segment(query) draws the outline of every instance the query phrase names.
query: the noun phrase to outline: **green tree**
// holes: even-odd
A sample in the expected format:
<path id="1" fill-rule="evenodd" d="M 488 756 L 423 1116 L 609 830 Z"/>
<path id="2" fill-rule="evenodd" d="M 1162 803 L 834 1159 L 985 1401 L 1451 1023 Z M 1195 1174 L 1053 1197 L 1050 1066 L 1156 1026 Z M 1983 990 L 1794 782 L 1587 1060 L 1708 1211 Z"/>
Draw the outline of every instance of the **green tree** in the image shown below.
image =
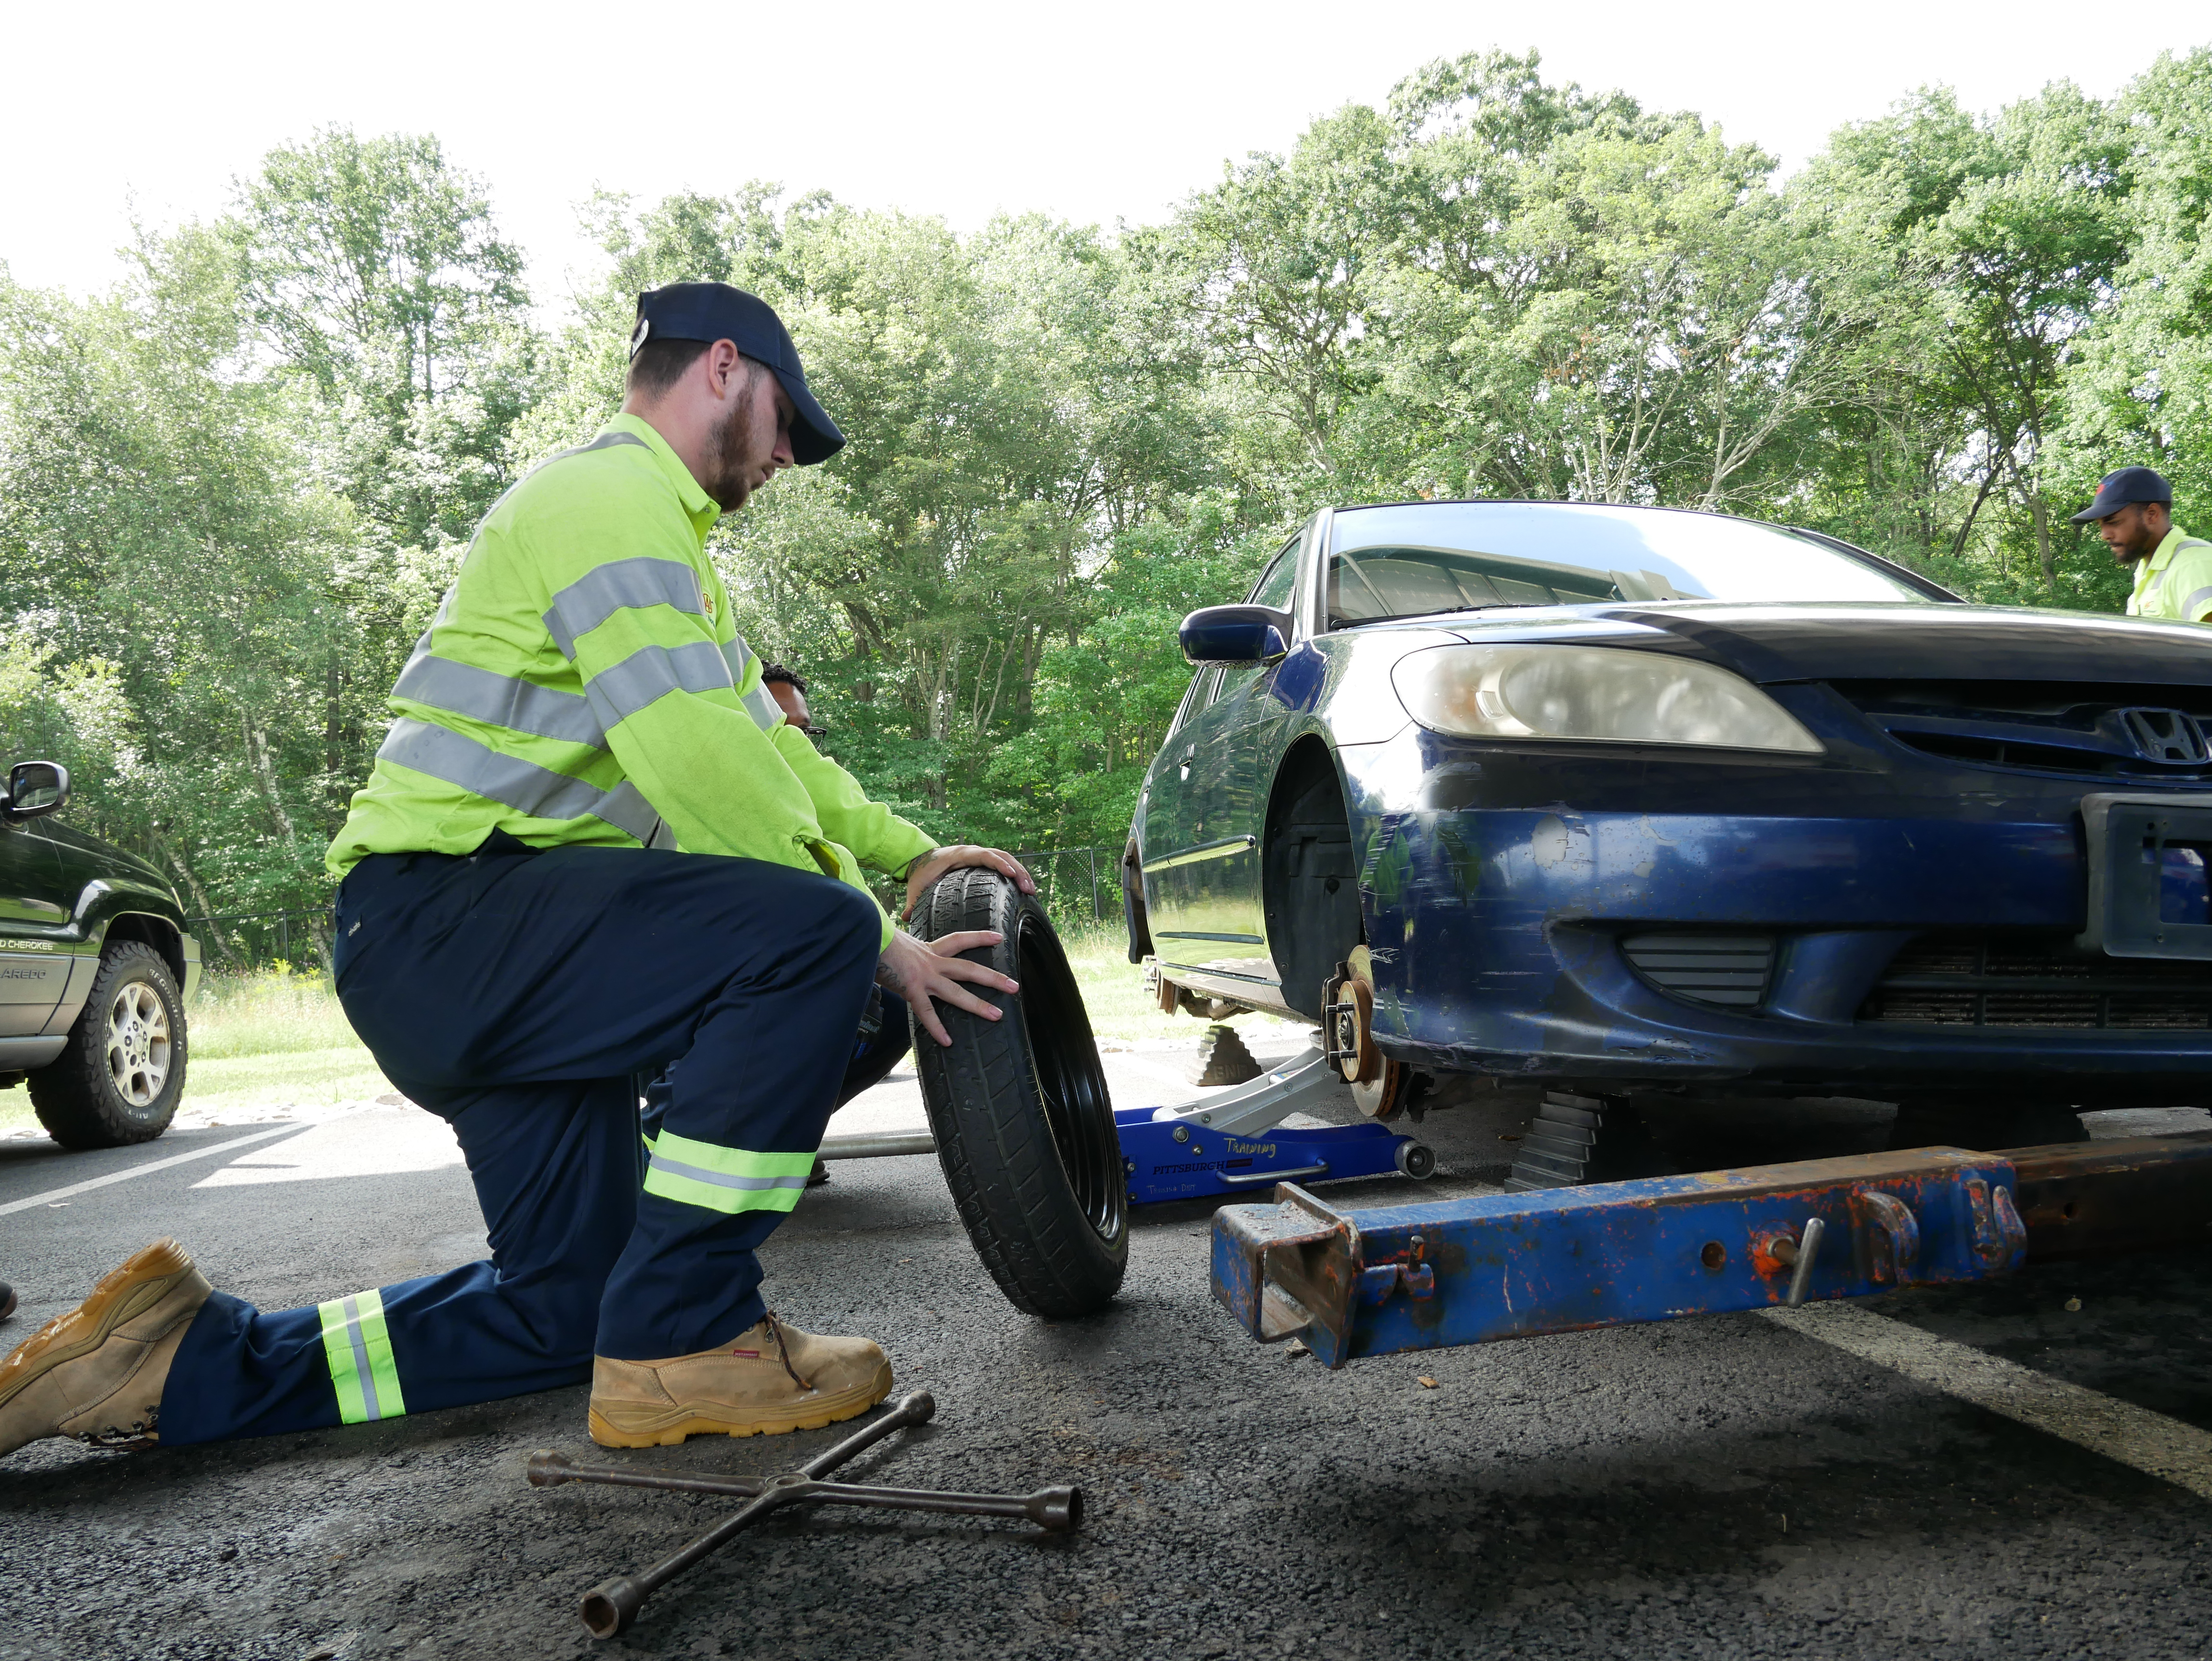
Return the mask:
<path id="1" fill-rule="evenodd" d="M 532 399 L 534 350 L 519 251 L 498 234 L 483 182 L 448 164 L 436 138 L 410 134 L 362 138 L 343 128 L 270 152 L 258 175 L 242 184 L 228 232 L 238 252 L 240 296 L 260 337 L 283 363 L 306 379 L 327 410 L 336 441 L 328 461 L 341 488 L 392 547 L 464 538 L 508 480 L 505 435 Z"/>
<path id="2" fill-rule="evenodd" d="M 2100 474 L 2131 462 L 2155 465 L 2174 481 L 2178 514 L 2197 533 L 2212 522 L 2212 47 L 2180 56 L 2166 54 L 2118 100 L 2117 116 L 2126 148 L 2127 193 L 2114 214 L 2130 238 L 2127 258 L 2115 273 L 2113 302 L 2082 340 L 2079 367 L 2067 378 L 2063 474 L 2069 500 L 2085 501 Z"/>
<path id="3" fill-rule="evenodd" d="M 209 232 L 190 229 L 141 246 L 136 277 L 105 299 L 79 304 L 0 281 L 0 610 L 15 618 L 20 661 L 65 664 L 52 693 L 90 757 L 82 809 L 92 829 L 149 853 L 174 871 L 196 904 L 239 910 L 314 906 L 321 895 L 324 666 L 344 637 L 344 620 L 331 603 L 329 572 L 355 541 L 350 508 L 318 484 L 290 404 L 280 390 L 238 371 L 250 347 L 223 244 Z M 110 739 L 96 741 L 78 705 L 96 684 Z"/>
<path id="4" fill-rule="evenodd" d="M 2008 567 L 2008 549 L 2021 547 L 2045 595 L 2060 585 L 2061 542 L 2052 525 L 2049 454 L 2065 379 L 2079 338 L 2095 319 L 2126 249 L 2118 203 L 2125 183 L 2120 131 L 2103 106 L 2063 82 L 1984 121 L 1960 109 L 1949 90 L 1922 92 L 1888 117 L 1841 129 L 1797 189 L 1802 212 L 1819 222 L 1834 253 L 1830 286 L 1848 292 L 1876 325 L 1875 349 L 1861 359 L 1864 418 L 1839 430 L 1844 442 L 1867 443 L 1871 428 L 1885 429 L 1918 508 L 1918 553 L 1997 569 L 1951 573 L 1951 581 L 2025 597 Z M 1865 470 L 1868 496 L 1897 482 L 1895 466 Z M 1976 545 L 1993 505 L 2008 516 Z M 1860 481 L 1839 468 L 1846 491 Z"/>

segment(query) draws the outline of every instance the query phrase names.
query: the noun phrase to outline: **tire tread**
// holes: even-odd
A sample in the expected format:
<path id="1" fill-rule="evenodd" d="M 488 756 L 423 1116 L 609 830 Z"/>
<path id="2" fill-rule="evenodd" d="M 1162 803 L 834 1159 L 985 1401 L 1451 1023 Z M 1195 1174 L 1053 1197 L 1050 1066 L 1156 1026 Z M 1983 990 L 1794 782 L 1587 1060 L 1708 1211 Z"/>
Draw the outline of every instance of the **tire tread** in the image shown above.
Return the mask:
<path id="1" fill-rule="evenodd" d="M 1128 1235 L 1125 1212 L 1120 1213 L 1115 1240 L 1104 1240 L 1085 1218 L 1062 1165 L 1043 1110 L 1025 1031 L 1013 997 L 986 990 L 980 995 L 1008 1013 L 995 1022 L 945 1007 L 939 1012 L 954 1043 L 942 1048 L 916 1028 L 917 1070 L 945 1175 L 961 1221 L 987 1271 L 1016 1308 L 1054 1319 L 1095 1312 L 1116 1293 L 1126 1269 Z M 1001 946 L 963 954 L 1014 975 L 1016 929 L 1024 907 L 1036 908 L 1001 876 L 979 868 L 962 868 L 938 880 L 916 909 L 915 932 L 926 940 L 973 928 L 998 930 L 1005 938 Z M 1094 1043 L 1086 1020 L 1080 1034 L 1056 1034 L 1057 1042 Z"/>

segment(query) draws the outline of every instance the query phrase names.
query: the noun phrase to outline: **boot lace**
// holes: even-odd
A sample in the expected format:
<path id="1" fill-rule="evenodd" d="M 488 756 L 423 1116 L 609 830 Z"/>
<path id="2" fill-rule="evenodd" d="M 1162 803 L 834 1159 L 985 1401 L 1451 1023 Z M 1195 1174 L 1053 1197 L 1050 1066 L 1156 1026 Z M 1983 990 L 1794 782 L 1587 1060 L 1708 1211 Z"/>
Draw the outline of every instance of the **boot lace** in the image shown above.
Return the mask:
<path id="1" fill-rule="evenodd" d="M 773 1311 L 763 1311 L 764 1319 L 775 1340 L 780 1360 L 788 1376 L 803 1390 L 810 1390 L 813 1388 L 810 1380 L 802 1378 L 794 1369 L 789 1358 L 787 1346 L 781 1323 Z"/>

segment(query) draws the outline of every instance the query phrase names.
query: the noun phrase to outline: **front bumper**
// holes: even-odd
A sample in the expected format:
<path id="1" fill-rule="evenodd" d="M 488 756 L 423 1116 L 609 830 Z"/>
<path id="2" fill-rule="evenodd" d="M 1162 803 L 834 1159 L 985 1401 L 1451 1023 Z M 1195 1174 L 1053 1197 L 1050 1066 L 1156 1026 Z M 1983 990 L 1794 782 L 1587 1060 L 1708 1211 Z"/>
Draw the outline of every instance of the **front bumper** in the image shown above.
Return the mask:
<path id="1" fill-rule="evenodd" d="M 1923 1025 L 1862 1019 L 1863 1007 L 1893 958 L 1912 940 L 1947 931 L 2063 942 L 2084 927 L 2086 873 L 2076 790 L 2054 788 L 1967 802 L 1952 795 L 1942 814 L 1893 794 L 1863 818 L 1760 812 L 1757 782 L 1746 781 L 1746 811 L 1727 814 L 1494 807 L 1379 813 L 1367 824 L 1361 882 L 1376 982 L 1378 1038 L 1387 1055 L 1423 1067 L 1608 1086 L 1715 1086 L 1781 1094 L 1851 1093 L 1881 1098 L 1996 1090 L 2082 1105 L 2196 1101 L 2212 1083 L 2212 1029 Z M 1726 1008 L 1691 1001 L 1650 983 L 1623 954 L 1623 940 L 1651 929 L 1765 934 L 1776 942 L 1771 980 L 1755 1007 Z"/>

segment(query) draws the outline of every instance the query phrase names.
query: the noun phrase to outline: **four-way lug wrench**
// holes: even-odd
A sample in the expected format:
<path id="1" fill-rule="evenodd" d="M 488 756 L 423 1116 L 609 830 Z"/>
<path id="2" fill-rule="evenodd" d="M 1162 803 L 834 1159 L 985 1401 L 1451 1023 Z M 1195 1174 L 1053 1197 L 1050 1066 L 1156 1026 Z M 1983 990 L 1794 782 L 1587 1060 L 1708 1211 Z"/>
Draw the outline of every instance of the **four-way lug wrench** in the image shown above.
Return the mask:
<path id="1" fill-rule="evenodd" d="M 580 1607 L 581 1618 L 594 1639 L 609 1639 L 628 1629 L 651 1593 L 725 1545 L 760 1518 L 790 1505 L 809 1502 L 1027 1520 L 1048 1531 L 1065 1532 L 1079 1528 L 1084 1507 L 1080 1489 L 1071 1486 L 1045 1488 L 1023 1497 L 971 1494 L 824 1482 L 818 1479 L 898 1430 L 927 1422 L 935 1414 L 935 1401 L 928 1391 L 915 1391 L 899 1399 L 887 1414 L 794 1471 L 766 1477 L 728 1476 L 574 1463 L 561 1452 L 544 1450 L 532 1456 L 527 1478 L 535 1488 L 581 1482 L 729 1495 L 750 1501 L 726 1521 L 641 1573 L 611 1579 L 586 1594 Z"/>

